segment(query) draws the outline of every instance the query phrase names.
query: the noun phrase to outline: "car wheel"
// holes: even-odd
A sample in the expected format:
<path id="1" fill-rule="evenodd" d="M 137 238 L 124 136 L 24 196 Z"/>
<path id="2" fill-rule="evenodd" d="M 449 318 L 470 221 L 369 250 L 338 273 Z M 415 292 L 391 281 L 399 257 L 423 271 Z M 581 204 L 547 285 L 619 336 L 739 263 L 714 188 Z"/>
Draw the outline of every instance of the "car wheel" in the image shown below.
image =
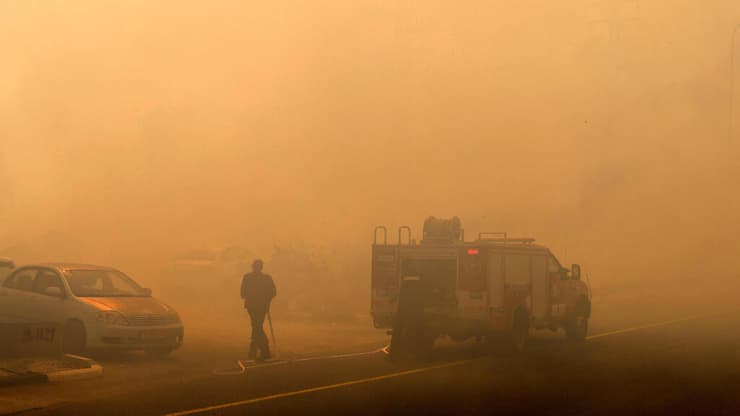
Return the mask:
<path id="1" fill-rule="evenodd" d="M 418 359 L 423 362 L 430 361 L 432 357 L 433 350 L 434 344 L 437 338 L 436 334 L 426 331 L 422 331 L 416 335 L 416 342 L 415 354 Z"/>
<path id="2" fill-rule="evenodd" d="M 84 325 L 78 321 L 75 320 L 67 322 L 64 328 L 62 340 L 62 349 L 64 353 L 71 354 L 81 354 L 85 351 L 86 345 L 86 333 Z"/>

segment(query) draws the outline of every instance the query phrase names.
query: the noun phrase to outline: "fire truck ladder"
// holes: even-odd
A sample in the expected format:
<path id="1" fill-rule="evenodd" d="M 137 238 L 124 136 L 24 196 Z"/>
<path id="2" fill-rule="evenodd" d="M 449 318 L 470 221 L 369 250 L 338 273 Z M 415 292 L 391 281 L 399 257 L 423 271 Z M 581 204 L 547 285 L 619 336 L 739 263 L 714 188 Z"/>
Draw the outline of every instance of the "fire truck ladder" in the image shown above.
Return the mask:
<path id="1" fill-rule="evenodd" d="M 374 240 L 373 245 L 378 245 L 378 231 L 382 231 L 383 238 L 383 242 L 382 245 L 387 245 L 387 228 L 384 226 L 376 226 L 374 230 Z"/>
<path id="2" fill-rule="evenodd" d="M 412 237 L 412 232 L 411 227 L 407 226 L 402 226 L 398 228 L 398 238 L 397 245 L 414 245 L 414 241 Z M 374 230 L 374 238 L 373 245 L 388 245 L 387 238 L 387 228 L 384 226 L 376 226 Z M 382 236 L 382 242 L 383 243 L 379 244 L 379 231 Z M 405 234 L 406 238 L 405 243 L 403 238 Z"/>
<path id="3" fill-rule="evenodd" d="M 408 226 L 402 226 L 398 228 L 398 244 L 399 246 L 403 245 L 402 236 L 404 229 L 407 233 L 406 232 L 407 238 L 406 245 L 411 245 L 413 244 L 412 235 L 412 231 L 410 227 Z"/>

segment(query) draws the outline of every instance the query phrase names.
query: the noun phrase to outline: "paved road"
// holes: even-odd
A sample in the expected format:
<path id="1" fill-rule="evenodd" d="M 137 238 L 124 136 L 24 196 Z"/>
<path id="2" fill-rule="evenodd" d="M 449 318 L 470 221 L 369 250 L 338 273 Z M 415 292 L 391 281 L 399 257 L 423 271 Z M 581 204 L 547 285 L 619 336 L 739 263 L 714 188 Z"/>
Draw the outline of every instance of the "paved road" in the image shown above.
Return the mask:
<path id="1" fill-rule="evenodd" d="M 382 353 L 312 360 L 249 369 L 241 376 L 206 376 L 190 379 L 173 379 L 134 393 L 130 391 L 96 400 L 93 390 L 76 402 L 47 409 L 36 414 L 83 415 L 137 415 L 174 413 L 199 415 L 288 414 L 487 414 L 495 413 L 580 414 L 638 413 L 645 414 L 738 414 L 740 410 L 740 322 L 734 313 L 674 322 L 647 322 L 643 325 L 597 329 L 592 338 L 582 344 L 569 343 L 556 336 L 537 334 L 524 354 L 512 354 L 475 344 L 440 347 L 431 363 L 402 365 L 390 363 Z"/>

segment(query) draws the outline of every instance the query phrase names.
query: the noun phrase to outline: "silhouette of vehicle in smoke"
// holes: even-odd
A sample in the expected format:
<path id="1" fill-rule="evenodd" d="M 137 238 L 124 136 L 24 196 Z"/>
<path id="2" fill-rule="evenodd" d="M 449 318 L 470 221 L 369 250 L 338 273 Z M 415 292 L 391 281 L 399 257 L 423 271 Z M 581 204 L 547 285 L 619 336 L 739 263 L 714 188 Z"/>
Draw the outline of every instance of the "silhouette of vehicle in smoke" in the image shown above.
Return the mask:
<path id="1" fill-rule="evenodd" d="M 1 257 L 0 258 L 0 279 L 4 279 L 15 267 L 15 264 L 13 260 L 9 258 Z"/>
<path id="2" fill-rule="evenodd" d="M 183 323 L 174 309 L 152 297 L 150 289 L 143 288 L 122 272 L 112 268 L 99 266 L 59 263 L 46 263 L 19 267 L 4 280 L 0 289 L 0 315 L 15 317 L 31 321 L 58 323 L 62 329 L 64 352 L 80 353 L 88 349 L 144 350 L 153 355 L 162 356 L 170 353 L 182 345 L 184 333 Z"/>
<path id="3" fill-rule="evenodd" d="M 565 269 L 547 247 L 535 244 L 533 238 L 509 238 L 506 233 L 480 233 L 476 240 L 466 242 L 459 218 L 445 220 L 431 217 L 425 221 L 422 241 L 418 244 L 412 239 L 411 228 L 405 226 L 398 229 L 398 244 L 388 244 L 386 227 L 377 227 L 372 248 L 371 309 L 375 328 L 392 329 L 390 354 L 424 356 L 430 352 L 436 338 L 443 334 L 459 341 L 473 337 L 489 339 L 508 338 L 508 343 L 518 351 L 524 348 L 530 329 L 564 329 L 569 340 L 582 340 L 586 337 L 591 309 L 588 287 L 580 280 L 581 268 L 575 263 L 571 269 Z M 382 231 L 382 241 L 377 240 Z"/>

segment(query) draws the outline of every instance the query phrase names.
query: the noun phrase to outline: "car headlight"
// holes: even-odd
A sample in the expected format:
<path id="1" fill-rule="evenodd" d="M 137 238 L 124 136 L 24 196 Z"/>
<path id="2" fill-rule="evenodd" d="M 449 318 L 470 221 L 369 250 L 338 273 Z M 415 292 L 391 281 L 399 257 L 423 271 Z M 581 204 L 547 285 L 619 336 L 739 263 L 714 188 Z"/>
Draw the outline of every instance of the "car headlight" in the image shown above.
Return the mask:
<path id="1" fill-rule="evenodd" d="M 130 325 L 129 321 L 119 312 L 115 311 L 100 311 L 97 315 L 97 319 L 102 322 L 106 324 L 113 325 L 122 325 L 126 326 Z"/>

